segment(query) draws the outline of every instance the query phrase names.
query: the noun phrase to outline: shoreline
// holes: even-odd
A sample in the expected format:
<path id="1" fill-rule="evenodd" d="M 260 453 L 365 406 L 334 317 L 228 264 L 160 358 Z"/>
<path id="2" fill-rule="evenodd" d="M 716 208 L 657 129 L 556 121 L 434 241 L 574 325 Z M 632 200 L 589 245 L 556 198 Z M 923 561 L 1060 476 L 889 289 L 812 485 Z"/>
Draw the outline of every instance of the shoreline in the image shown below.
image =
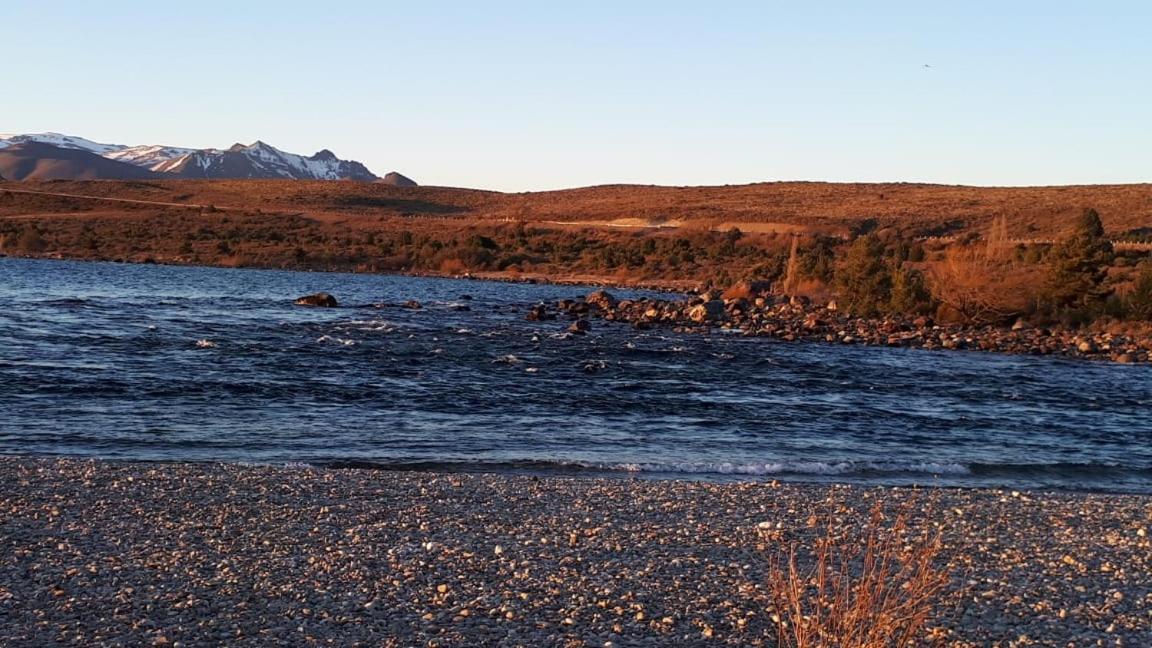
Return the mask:
<path id="1" fill-rule="evenodd" d="M 7 258 L 30 261 L 60 261 L 84 263 L 104 263 L 126 265 L 150 265 L 183 268 L 211 268 L 231 270 L 240 270 L 363 275 L 440 279 L 533 285 L 551 285 L 628 290 L 681 294 L 694 294 L 702 290 L 705 282 L 690 279 L 676 280 L 645 280 L 623 281 L 610 276 L 592 275 L 555 275 L 498 271 L 482 271 L 474 273 L 454 274 L 435 271 L 405 271 L 401 272 L 363 271 L 353 268 L 282 267 L 259 265 L 239 265 L 200 263 L 190 263 L 169 259 L 157 259 L 150 255 L 137 259 L 111 258 L 86 258 L 49 253 L 38 255 L 17 255 L 0 251 L 0 259 Z"/>
<path id="2" fill-rule="evenodd" d="M 82 462 L 156 468 L 173 467 L 228 467 L 292 471 L 296 470 L 451 476 L 455 475 L 488 478 L 595 480 L 607 482 L 681 482 L 719 486 L 760 485 L 787 485 L 802 488 L 899 489 L 941 491 L 1025 491 L 1051 494 L 1147 497 L 1152 499 L 1152 491 L 1136 487 L 1124 488 L 1031 481 L 1024 476 L 999 481 L 991 478 L 981 481 L 974 475 L 969 484 L 962 479 L 931 473 L 894 473 L 888 477 L 876 476 L 864 477 L 857 473 L 814 473 L 686 472 L 651 470 L 630 470 L 542 460 L 525 460 L 521 466 L 516 463 L 481 463 L 447 462 L 433 460 L 386 463 L 360 459 L 350 460 L 279 460 L 257 461 L 224 458 L 208 459 L 137 458 L 71 454 L 0 454 L 0 462 L 8 460 Z"/>
<path id="3" fill-rule="evenodd" d="M 455 275 L 431 272 L 384 273 L 337 269 L 324 270 L 192 264 L 127 260 L 104 260 L 46 256 L 13 256 L 0 253 L 0 259 L 44 260 L 89 263 L 105 263 L 290 272 L 314 272 L 542 285 L 578 286 L 598 289 L 582 300 L 567 300 L 541 305 L 546 310 L 528 312 L 527 319 L 571 318 L 574 324 L 591 317 L 630 324 L 638 328 L 667 327 L 677 332 L 698 333 L 710 330 L 728 330 L 752 337 L 766 337 L 785 342 L 805 341 L 815 343 L 894 347 L 1056 357 L 1077 360 L 1109 361 L 1120 364 L 1152 364 L 1152 324 L 1119 323 L 1124 330 L 1139 328 L 1138 334 L 1112 333 L 1109 323 L 1098 322 L 1083 328 L 980 325 L 943 324 L 925 316 L 856 317 L 837 310 L 834 300 L 823 306 L 806 299 L 771 295 L 725 298 L 719 290 L 703 291 L 699 282 L 696 291 L 660 282 L 622 283 L 607 277 L 500 276 L 491 272 L 480 275 Z M 605 289 L 634 290 L 675 294 L 685 298 L 677 301 L 660 299 L 616 300 Z M 338 287 L 327 292 L 339 294 Z"/>
<path id="4" fill-rule="evenodd" d="M 952 567 L 947 603 L 930 624 L 952 646 L 1093 644 L 1138 645 L 1152 633 L 1152 496 L 978 489 L 921 489 L 756 482 L 736 483 L 294 468 L 224 464 L 157 464 L 3 456 L 0 462 L 0 620 L 11 645 L 182 645 L 275 643 L 365 645 L 774 645 L 765 575 L 773 551 L 785 539 L 810 537 L 808 517 L 834 508 L 845 531 L 864 520 L 870 505 L 932 504 L 932 515 L 913 509 L 913 525 L 943 525 L 945 547 L 941 559 Z"/>

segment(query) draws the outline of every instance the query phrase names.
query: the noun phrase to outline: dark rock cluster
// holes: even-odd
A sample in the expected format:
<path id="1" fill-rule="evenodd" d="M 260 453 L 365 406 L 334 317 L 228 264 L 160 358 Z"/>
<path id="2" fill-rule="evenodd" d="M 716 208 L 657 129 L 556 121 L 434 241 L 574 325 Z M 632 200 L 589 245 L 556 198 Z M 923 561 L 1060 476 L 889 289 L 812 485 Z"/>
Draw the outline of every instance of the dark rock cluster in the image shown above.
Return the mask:
<path id="1" fill-rule="evenodd" d="M 548 320 L 564 314 L 571 319 L 601 318 L 608 321 L 625 322 L 639 329 L 663 326 L 685 331 L 702 331 L 715 328 L 738 330 L 748 336 L 771 337 L 787 341 L 805 340 L 832 343 L 932 349 L 977 350 L 1015 354 L 1066 356 L 1110 360 L 1123 363 L 1148 362 L 1152 359 L 1152 339 L 1112 333 L 1059 327 L 1032 327 L 1021 321 L 1010 327 L 961 325 L 939 323 L 926 316 L 910 317 L 860 318 L 838 309 L 835 302 L 815 304 L 804 298 L 764 295 L 753 298 L 724 299 L 718 292 L 708 292 L 683 300 L 654 299 L 618 300 L 606 291 L 597 290 L 582 300 L 562 300 L 553 304 L 537 304 L 528 314 L 529 320 Z"/>

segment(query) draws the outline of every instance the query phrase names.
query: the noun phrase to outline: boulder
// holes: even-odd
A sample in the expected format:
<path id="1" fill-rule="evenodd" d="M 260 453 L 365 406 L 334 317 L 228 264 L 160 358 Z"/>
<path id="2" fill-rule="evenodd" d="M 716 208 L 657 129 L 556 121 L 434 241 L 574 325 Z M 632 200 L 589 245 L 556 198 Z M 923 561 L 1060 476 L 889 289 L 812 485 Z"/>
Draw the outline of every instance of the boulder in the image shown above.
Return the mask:
<path id="1" fill-rule="evenodd" d="M 531 308 L 525 318 L 530 321 L 538 321 L 551 320 L 557 317 L 553 314 L 548 312 L 546 307 L 543 303 L 535 305 Z"/>
<path id="2" fill-rule="evenodd" d="M 692 322 L 702 323 L 710 321 L 717 321 L 721 319 L 725 316 L 725 306 L 724 302 L 718 299 L 713 299 L 692 307 L 688 312 L 688 317 Z"/>
<path id="3" fill-rule="evenodd" d="M 582 335 L 591 330 L 591 323 L 585 319 L 578 319 L 569 326 L 568 331 L 571 333 Z"/>
<path id="4" fill-rule="evenodd" d="M 590 306 L 597 308 L 602 311 L 609 311 L 616 308 L 618 302 L 616 298 L 606 291 L 602 290 L 597 290 L 586 296 L 584 301 Z"/>
<path id="5" fill-rule="evenodd" d="M 310 295 L 307 295 L 296 299 L 294 303 L 298 305 L 318 307 L 326 307 L 330 308 L 337 307 L 338 303 L 335 297 L 325 292 L 321 292 Z"/>
<path id="6" fill-rule="evenodd" d="M 403 307 L 407 309 L 418 310 L 422 308 L 422 304 L 416 300 L 409 300 L 404 303 Z"/>

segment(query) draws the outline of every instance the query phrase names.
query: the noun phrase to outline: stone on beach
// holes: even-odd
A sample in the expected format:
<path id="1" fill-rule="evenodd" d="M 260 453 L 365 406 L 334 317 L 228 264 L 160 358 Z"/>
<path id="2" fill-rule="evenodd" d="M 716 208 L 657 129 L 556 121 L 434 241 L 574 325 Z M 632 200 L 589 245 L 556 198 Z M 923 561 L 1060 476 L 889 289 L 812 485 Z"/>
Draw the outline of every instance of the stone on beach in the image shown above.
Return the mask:
<path id="1" fill-rule="evenodd" d="M 812 514 L 833 510 L 846 534 L 859 527 L 876 501 L 889 508 L 923 501 L 924 492 L 903 488 L 478 475 L 201 464 L 162 464 L 5 458 L 0 463 L 0 620 L 5 646 L 153 644 L 160 637 L 171 645 L 584 645 L 594 637 L 598 645 L 775 646 L 776 635 L 766 577 L 768 560 L 783 538 L 806 542 L 823 528 L 809 525 Z M 934 492 L 933 516 L 913 508 L 913 526 L 944 525 L 942 564 L 953 567 L 950 593 L 928 625 L 951 646 L 1006 645 L 1027 634 L 1027 645 L 1144 645 L 1152 630 L 1152 544 L 1147 537 L 1149 496 L 948 489 Z"/>

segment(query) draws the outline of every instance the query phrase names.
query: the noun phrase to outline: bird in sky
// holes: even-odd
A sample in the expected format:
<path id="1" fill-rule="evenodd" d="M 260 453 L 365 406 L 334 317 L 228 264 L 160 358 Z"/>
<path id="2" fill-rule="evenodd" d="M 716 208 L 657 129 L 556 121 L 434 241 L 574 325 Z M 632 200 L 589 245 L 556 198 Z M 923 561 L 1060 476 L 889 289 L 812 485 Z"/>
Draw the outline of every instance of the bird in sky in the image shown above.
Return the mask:
<path id="1" fill-rule="evenodd" d="M 932 68 L 933 66 L 929 64 L 923 64 L 923 67 L 927 69 L 928 68 Z"/>

